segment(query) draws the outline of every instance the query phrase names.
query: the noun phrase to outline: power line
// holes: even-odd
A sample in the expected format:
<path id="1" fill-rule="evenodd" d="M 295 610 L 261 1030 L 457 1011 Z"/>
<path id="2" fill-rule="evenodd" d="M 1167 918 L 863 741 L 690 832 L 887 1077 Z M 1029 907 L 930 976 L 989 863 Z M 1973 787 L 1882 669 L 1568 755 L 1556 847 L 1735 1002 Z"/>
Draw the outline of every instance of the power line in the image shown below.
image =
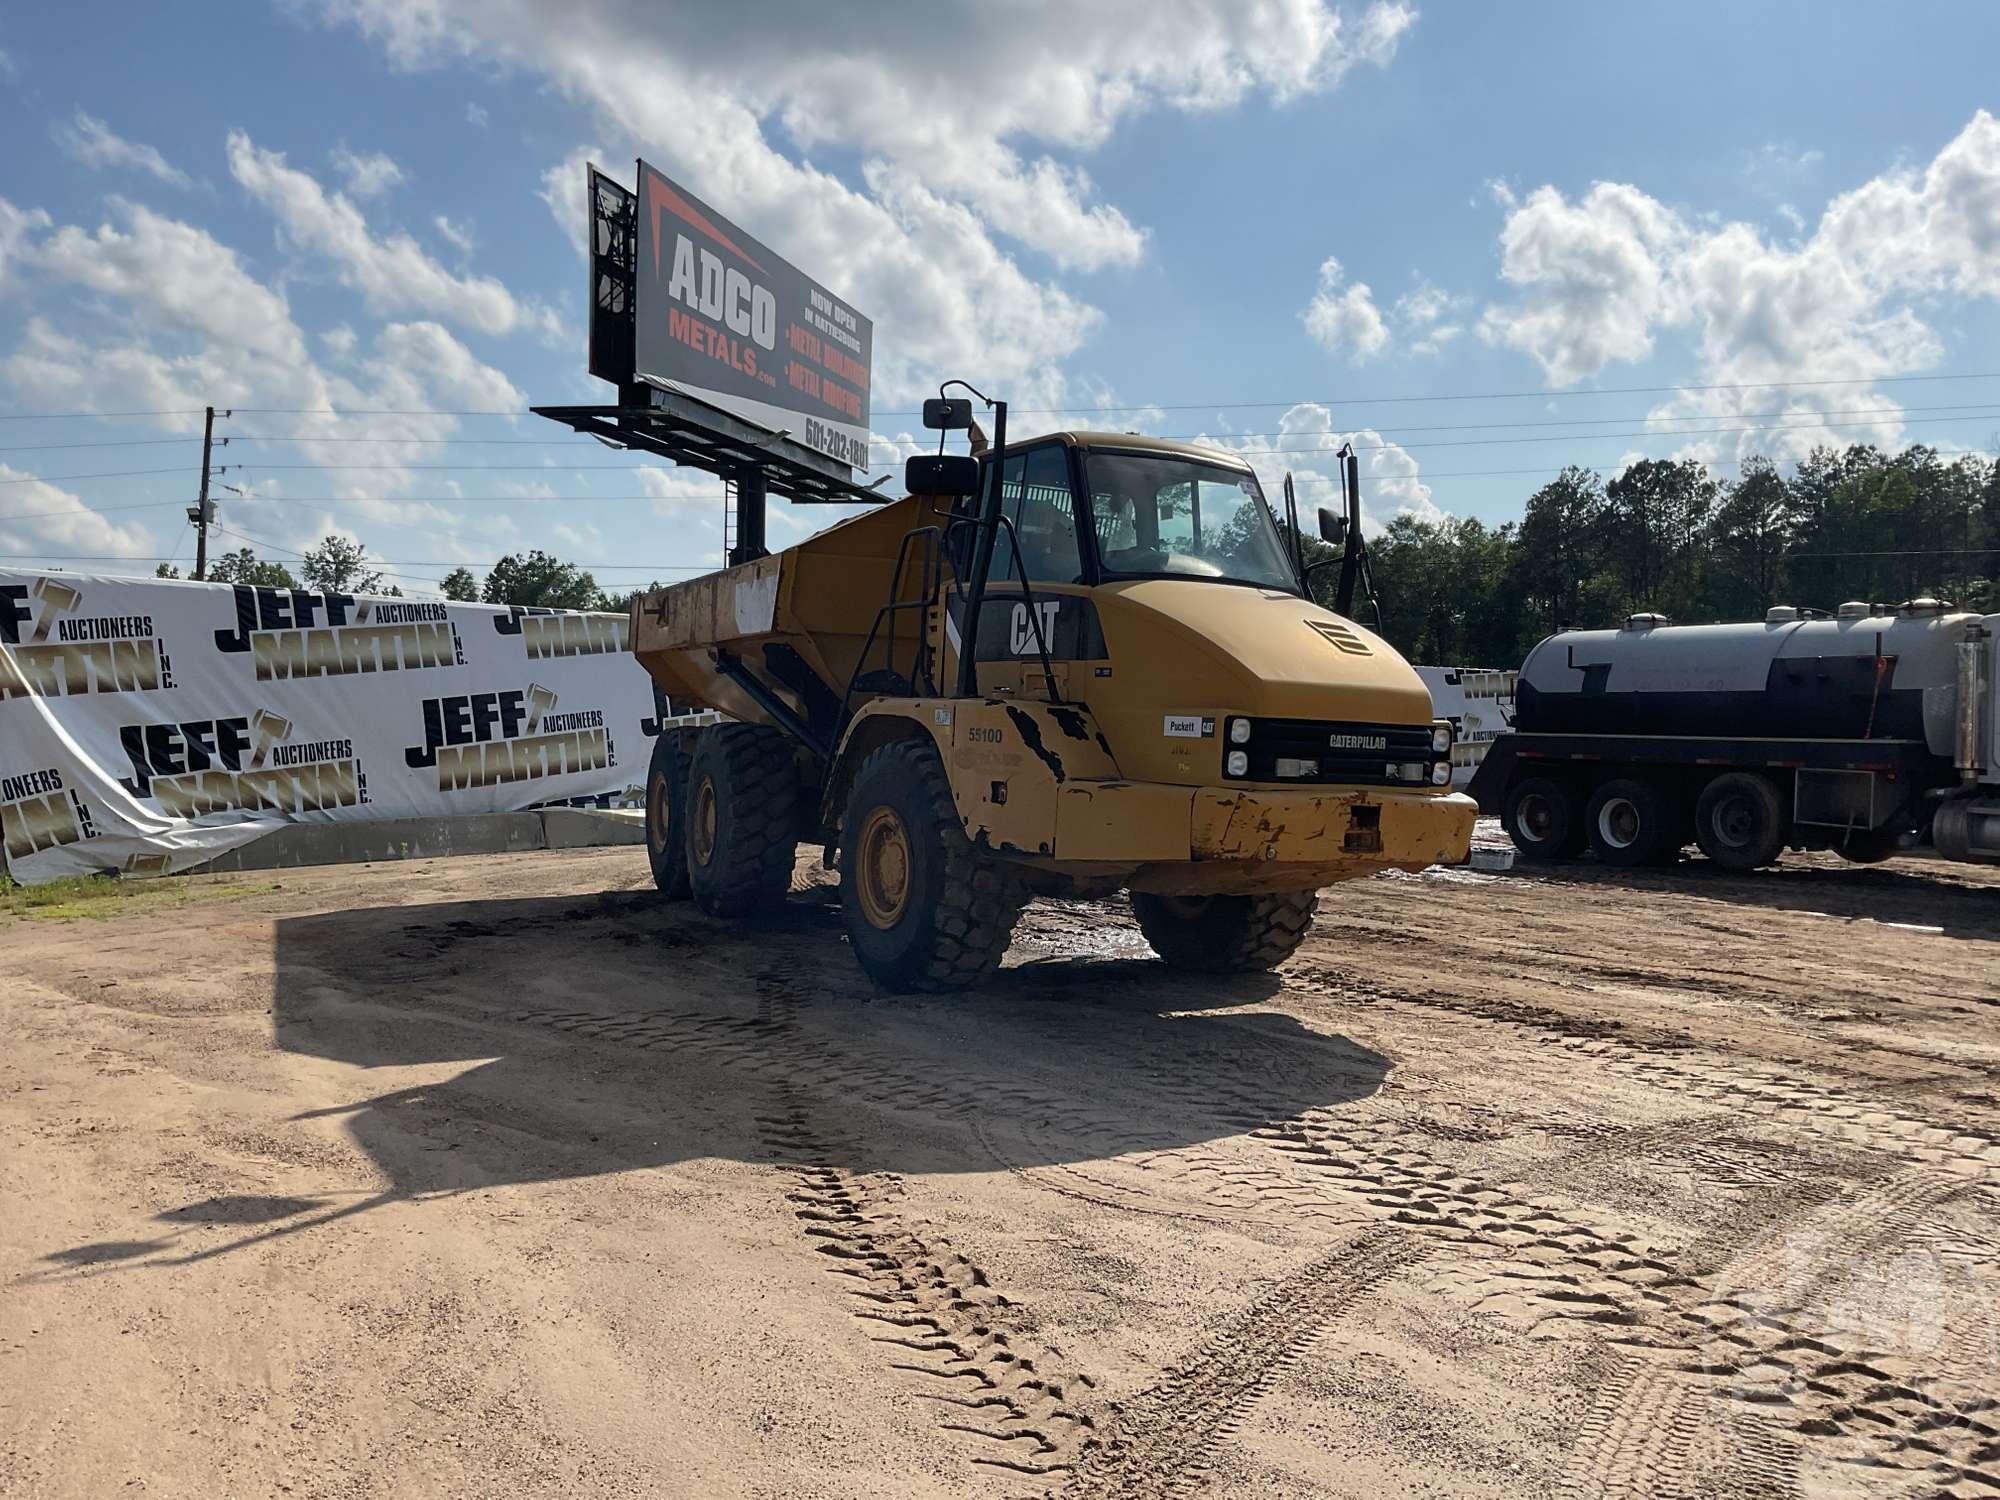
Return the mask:
<path id="1" fill-rule="evenodd" d="M 1880 384 L 1964 381 L 2000 379 L 2000 371 L 1956 374 L 1921 374 L 1812 378 L 1759 382 L 1728 382 L 1642 386 L 1445 393 L 1405 396 L 1364 396 L 1246 401 L 1162 403 L 1145 401 L 1111 405 L 1040 408 L 1010 407 L 1013 415 L 1049 415 L 1145 411 L 1250 409 L 1312 404 L 1335 406 L 1402 404 L 1424 402 L 1519 399 L 1569 399 L 1607 395 L 1693 393 L 1733 390 L 1768 390 Z M 515 418 L 533 414 L 523 410 L 467 409 L 350 409 L 344 413 L 328 413 L 324 408 L 237 408 L 240 413 L 314 415 L 322 414 Z M 921 409 L 881 409 L 870 416 L 917 416 Z"/>
<path id="2" fill-rule="evenodd" d="M 0 421 L 107 420 L 177 416 L 202 415 L 203 408 L 114 412 L 97 412 L 81 411 L 46 413 L 0 413 Z"/>
<path id="3" fill-rule="evenodd" d="M 89 514 L 104 514 L 149 509 L 175 508 L 184 507 L 185 501 L 160 501 L 130 504 L 86 507 Z M 0 513 L 0 522 L 76 516 L 81 513 L 73 508 L 67 510 L 26 513 Z"/>
<path id="4" fill-rule="evenodd" d="M 169 474 L 179 475 L 186 473 L 182 467 L 141 471 L 117 471 L 83 474 L 49 476 L 29 475 L 0 479 L 0 484 L 44 483 L 54 485 L 76 480 L 154 476 Z"/>
<path id="5" fill-rule="evenodd" d="M 1957 403 L 1931 406 L 1879 406 L 1810 411 L 1725 412 L 1658 416 L 1645 413 L 1592 418 L 1559 418 L 1477 423 L 1468 422 L 1382 427 L 1375 429 L 1387 433 L 1488 431 L 1604 425 L 1608 424 L 1719 421 L 1751 423 L 1798 417 L 1793 426 L 1831 425 L 1835 419 L 1853 418 L 1901 420 L 1920 413 L 1951 413 L 1955 417 L 1973 418 L 2000 415 L 2000 408 L 1988 403 Z M 395 446 L 574 446 L 574 438 L 490 438 L 459 436 L 419 436 L 384 433 L 344 434 L 297 433 L 285 434 L 234 433 L 232 443 L 307 444 L 379 444 Z M 0 447 L 0 453 L 71 450 L 104 447 L 159 446 L 198 441 L 198 433 L 155 438 L 45 444 L 23 444 Z M 1287 429 L 1219 432 L 1144 434 L 1178 440 L 1310 436 Z M 870 446 L 899 449 L 906 445 L 894 439 L 874 438 Z M 1646 428 L 1664 435 L 1675 435 L 1683 429 Z"/>
<path id="6" fill-rule="evenodd" d="M 1569 442 L 1573 443 L 1720 436 L 1866 427 L 1879 412 L 1865 420 L 1834 420 L 1804 413 L 1806 420 L 1783 422 L 1739 421 L 1733 425 L 1698 428 L 1647 428 L 1613 432 L 1536 434 L 1529 436 L 1472 438 L 1354 444 L 1355 451 L 1424 451 L 1429 449 Z M 384 471 L 589 473 L 598 471 L 665 470 L 669 466 L 658 463 L 603 464 L 521 463 L 274 463 L 241 458 L 221 469 L 256 469 L 274 472 L 307 471 L 343 472 Z M 1248 458 L 1331 452 L 1330 441 L 1334 434 L 1279 433 L 1312 440 L 1310 446 L 1276 446 L 1250 451 L 1227 446 L 1227 439 L 1261 436 L 1258 432 L 1213 436 L 1206 434 L 1167 435 L 1185 440 L 1201 436 L 1222 451 Z M 1915 409 L 1953 411 L 1952 416 L 1896 417 L 1902 426 L 1931 425 L 2000 416 L 2000 407 Z M 1447 425 L 1405 431 L 1489 430 L 1542 425 L 1569 426 L 1573 423 L 1548 423 Z M 156 470 L 88 475 L 54 476 L 44 482 L 57 483 L 71 479 L 127 477 L 180 471 Z M 389 438 L 355 438 L 350 441 L 392 444 L 406 440 Z M 320 441 L 314 438 L 272 438 L 267 441 Z M 0 483 L 32 482 L 38 475 Z M 518 440 L 548 447 L 543 440 Z"/>

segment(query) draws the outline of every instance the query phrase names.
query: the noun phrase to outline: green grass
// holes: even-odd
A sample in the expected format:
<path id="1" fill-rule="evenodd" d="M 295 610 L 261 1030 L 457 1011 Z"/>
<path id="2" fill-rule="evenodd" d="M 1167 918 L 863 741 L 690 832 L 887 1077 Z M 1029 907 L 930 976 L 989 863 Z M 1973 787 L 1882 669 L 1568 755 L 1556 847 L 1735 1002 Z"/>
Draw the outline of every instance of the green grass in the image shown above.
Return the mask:
<path id="1" fill-rule="evenodd" d="M 32 886 L 19 884 L 0 873 L 0 915 L 65 920 L 108 917 L 134 912 L 176 907 L 281 888 L 277 882 L 254 883 L 208 876 L 198 881 L 184 876 L 129 881 L 112 875 L 70 877 Z"/>

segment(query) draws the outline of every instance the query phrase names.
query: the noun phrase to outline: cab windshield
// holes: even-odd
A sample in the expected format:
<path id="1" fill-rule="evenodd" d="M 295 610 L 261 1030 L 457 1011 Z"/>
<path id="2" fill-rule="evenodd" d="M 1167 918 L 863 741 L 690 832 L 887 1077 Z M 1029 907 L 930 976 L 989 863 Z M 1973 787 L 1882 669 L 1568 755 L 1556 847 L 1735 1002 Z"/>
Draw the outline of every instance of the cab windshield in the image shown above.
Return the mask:
<path id="1" fill-rule="evenodd" d="M 1170 455 L 1091 451 L 1084 462 L 1103 577 L 1183 576 L 1258 585 L 1297 592 L 1296 578 L 1256 479 L 1251 473 Z"/>

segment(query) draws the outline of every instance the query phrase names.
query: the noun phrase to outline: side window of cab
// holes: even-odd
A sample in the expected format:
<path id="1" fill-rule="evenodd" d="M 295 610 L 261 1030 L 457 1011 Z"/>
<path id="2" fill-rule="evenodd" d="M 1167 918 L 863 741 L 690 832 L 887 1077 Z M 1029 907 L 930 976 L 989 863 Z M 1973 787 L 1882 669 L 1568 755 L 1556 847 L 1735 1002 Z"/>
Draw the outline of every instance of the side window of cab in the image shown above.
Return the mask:
<path id="1" fill-rule="evenodd" d="M 1008 456 L 1002 468 L 1002 512 L 1012 522 L 1020 548 L 1021 560 L 1031 583 L 1081 583 L 1082 567 L 1067 451 L 1061 443 L 1047 443 Z M 997 581 L 1017 578 L 1014 553 L 1003 536 L 996 541 L 991 577 Z"/>

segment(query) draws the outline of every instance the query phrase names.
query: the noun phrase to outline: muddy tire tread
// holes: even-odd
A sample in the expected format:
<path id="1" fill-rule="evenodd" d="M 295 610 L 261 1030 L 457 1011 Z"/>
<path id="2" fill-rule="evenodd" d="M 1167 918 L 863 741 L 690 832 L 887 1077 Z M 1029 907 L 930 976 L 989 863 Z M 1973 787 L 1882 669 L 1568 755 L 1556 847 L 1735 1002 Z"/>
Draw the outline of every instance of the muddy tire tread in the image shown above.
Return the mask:
<path id="1" fill-rule="evenodd" d="M 690 852 L 687 860 L 694 897 L 703 910 L 714 916 L 737 916 L 778 905 L 788 891 L 796 854 L 798 786 L 791 743 L 780 730 L 758 725 L 726 724 L 703 729 L 690 762 L 688 808 L 693 806 L 692 792 L 705 771 L 713 774 L 718 802 L 718 843 L 712 863 L 704 870 Z"/>
<path id="2" fill-rule="evenodd" d="M 1131 905 L 1143 935 L 1156 954 L 1174 968 L 1209 973 L 1235 973 L 1273 969 L 1292 956 L 1310 932 L 1317 905 L 1317 890 L 1213 899 L 1230 904 L 1206 914 L 1194 923 L 1176 915 L 1157 898 L 1135 891 Z"/>

